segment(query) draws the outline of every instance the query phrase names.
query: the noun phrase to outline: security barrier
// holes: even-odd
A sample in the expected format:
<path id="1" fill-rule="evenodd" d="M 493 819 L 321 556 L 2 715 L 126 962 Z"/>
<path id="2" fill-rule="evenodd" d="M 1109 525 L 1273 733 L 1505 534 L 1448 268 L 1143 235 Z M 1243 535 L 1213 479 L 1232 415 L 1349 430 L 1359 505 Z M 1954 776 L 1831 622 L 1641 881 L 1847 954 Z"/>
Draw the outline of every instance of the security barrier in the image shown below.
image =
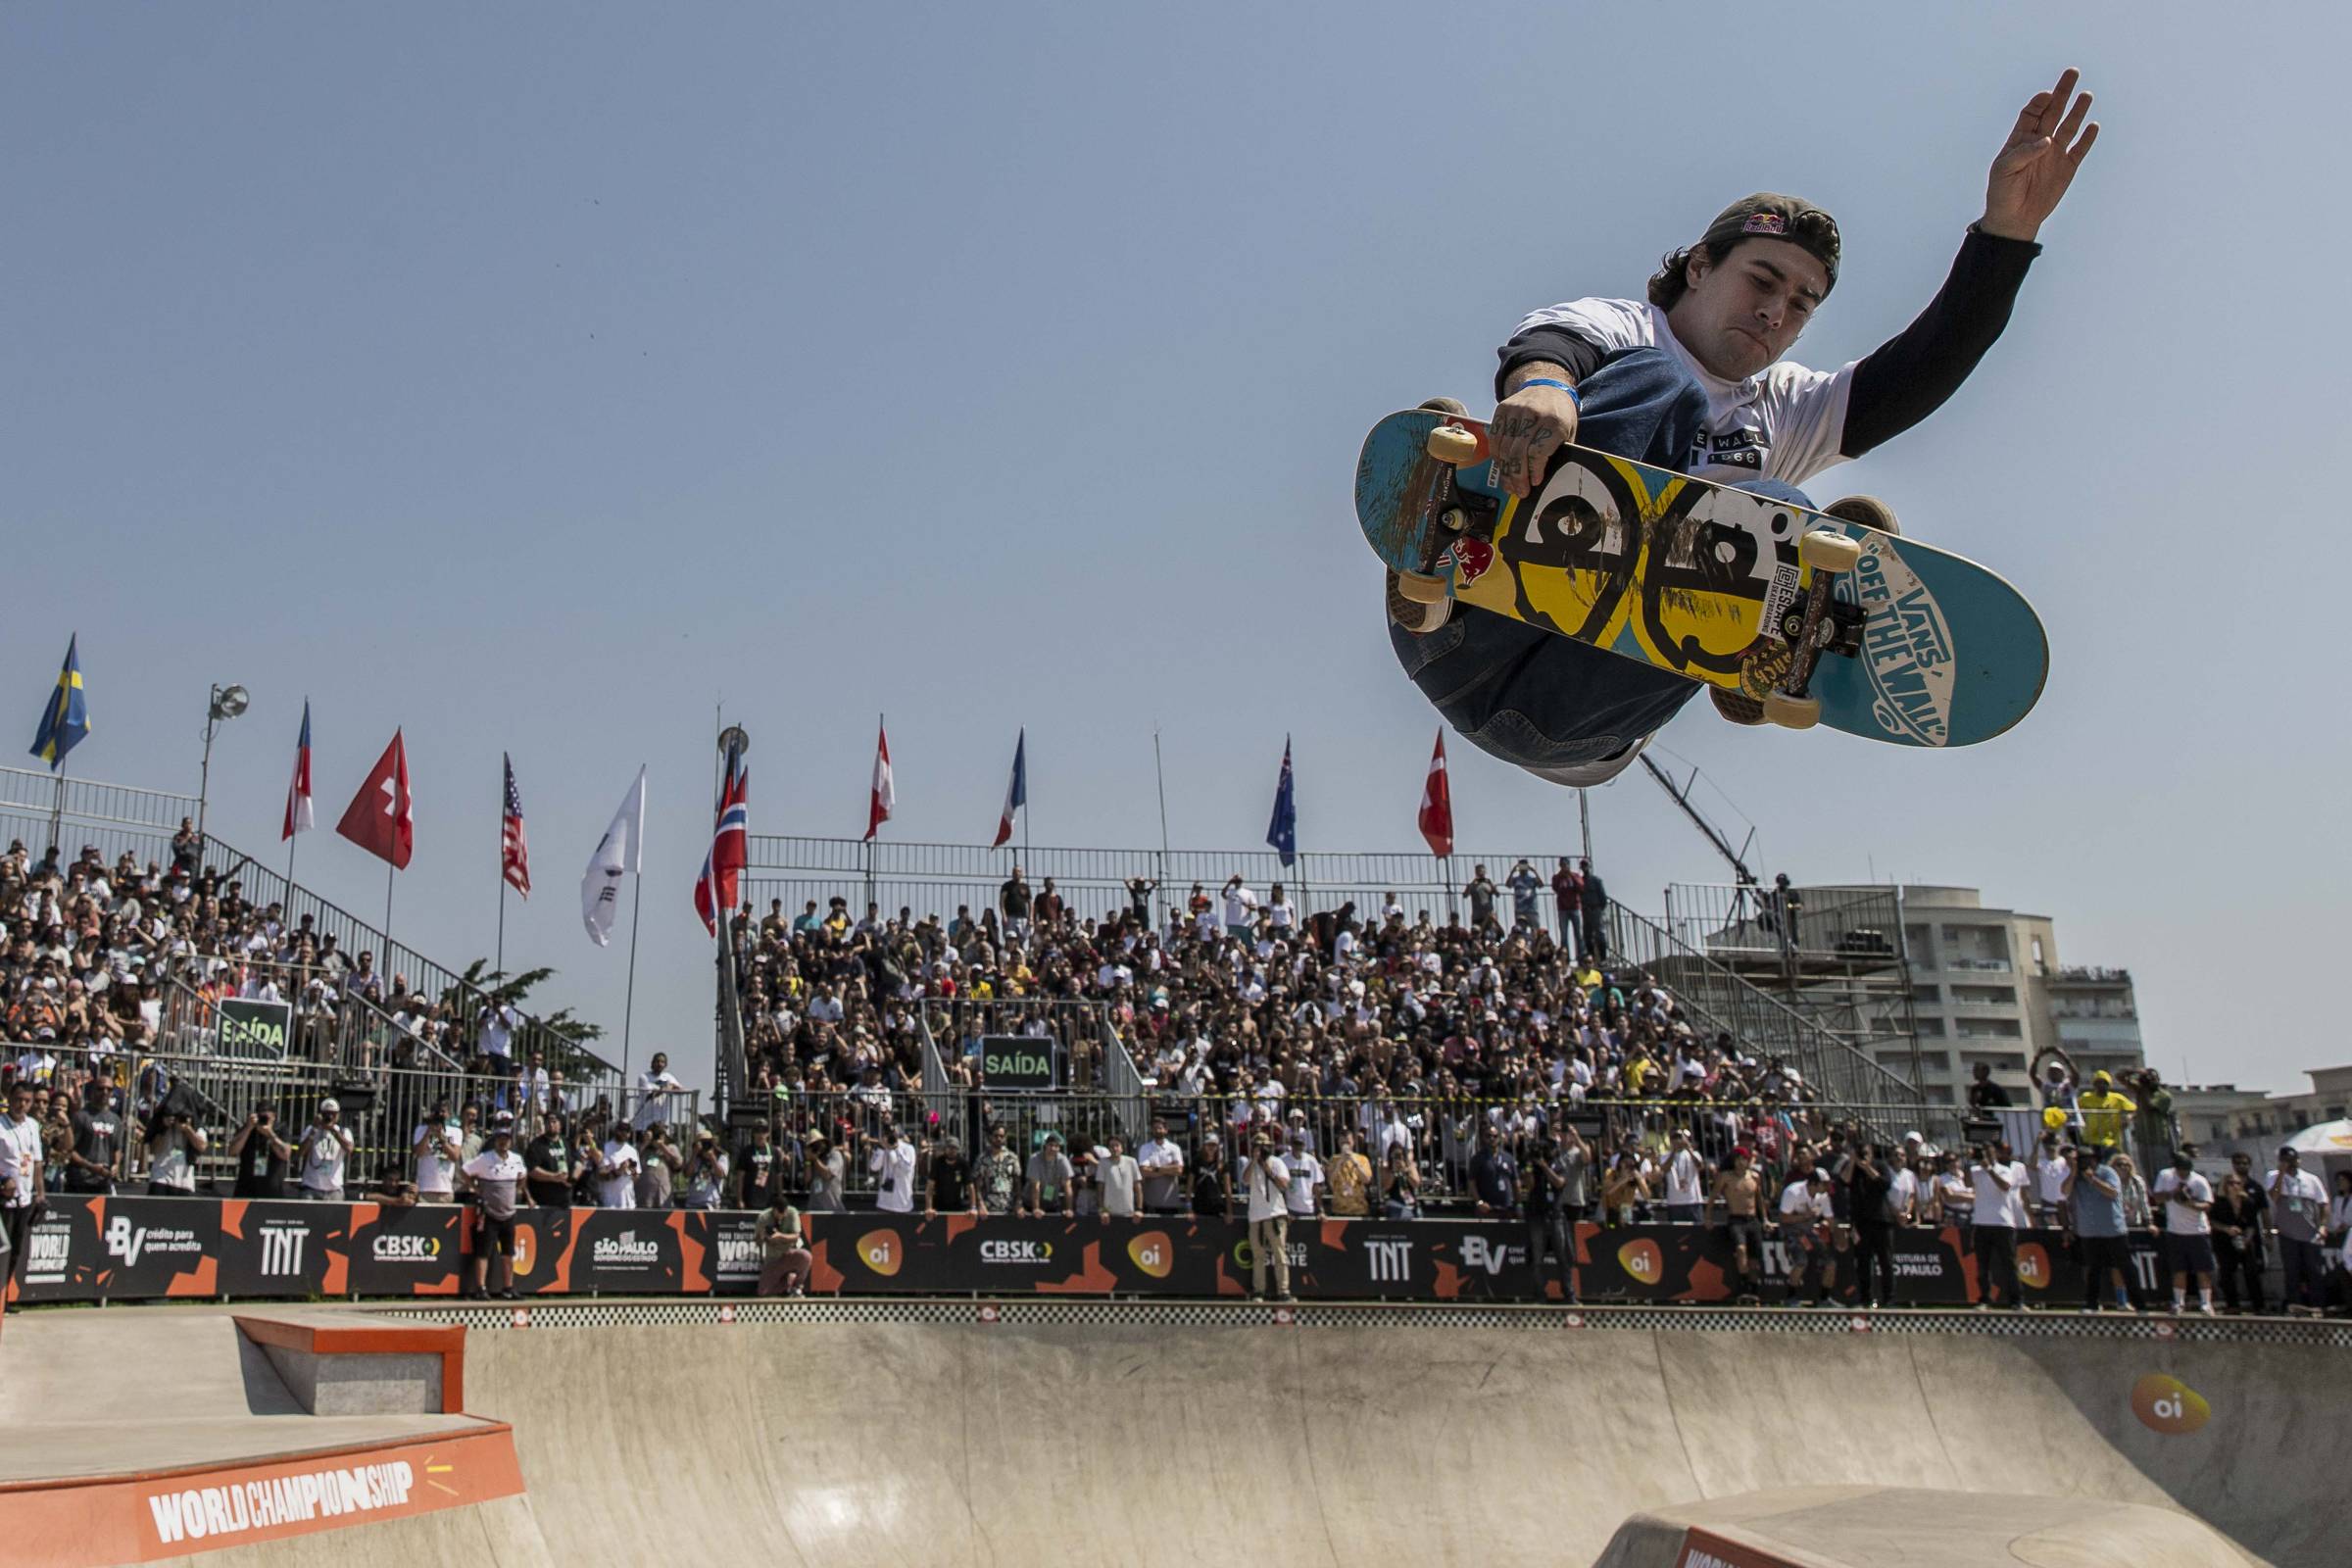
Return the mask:
<path id="1" fill-rule="evenodd" d="M 193 1298 L 452 1297 L 461 1291 L 473 1212 L 455 1205 L 69 1197 L 57 1199 L 28 1234 L 20 1297 L 29 1302 Z M 815 1294 L 1239 1297 L 1250 1289 L 1249 1229 L 1238 1221 L 1180 1215 L 1109 1220 L 898 1214 L 862 1210 L 806 1214 Z M 761 1269 L 754 1211 L 519 1209 L 514 1286 L 523 1296 L 751 1294 Z M 1289 1229 L 1293 1294 L 1315 1299 L 1557 1300 L 1556 1278 L 1530 1265 L 1527 1228 L 1516 1220 L 1465 1219 L 1305 1219 Z M 1707 1303 L 1730 1298 L 1733 1256 L 1727 1236 L 1710 1226 L 1579 1224 L 1573 1231 L 1582 1294 L 1589 1298 Z M 1963 1306 L 1975 1300 L 1976 1263 L 1959 1229 L 1921 1227 L 1894 1233 L 1898 1296 L 1905 1304 Z M 2082 1276 L 2059 1232 L 2020 1232 L 2018 1268 L 2029 1301 L 2080 1305 Z M 1788 1257 L 1778 1236 L 1768 1231 L 1762 1261 L 1768 1302 L 1786 1295 Z M 2152 1293 L 2162 1282 L 2151 1237 L 2134 1239 L 2139 1287 Z M 1840 1281 L 1850 1277 L 1851 1253 L 1838 1252 Z"/>

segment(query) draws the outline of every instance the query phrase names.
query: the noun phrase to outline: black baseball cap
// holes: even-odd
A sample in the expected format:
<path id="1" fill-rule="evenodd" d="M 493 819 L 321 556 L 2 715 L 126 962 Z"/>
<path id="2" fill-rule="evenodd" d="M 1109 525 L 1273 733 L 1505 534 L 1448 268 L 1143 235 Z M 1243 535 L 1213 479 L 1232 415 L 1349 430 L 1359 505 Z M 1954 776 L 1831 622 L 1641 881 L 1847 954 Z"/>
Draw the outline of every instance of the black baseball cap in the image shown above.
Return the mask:
<path id="1" fill-rule="evenodd" d="M 1758 191 L 1734 203 L 1715 218 L 1700 240 L 1702 245 L 1729 245 L 1749 237 L 1775 238 L 1798 245 L 1823 265 L 1831 289 L 1837 281 L 1842 245 L 1837 223 L 1829 213 L 1795 196 Z"/>

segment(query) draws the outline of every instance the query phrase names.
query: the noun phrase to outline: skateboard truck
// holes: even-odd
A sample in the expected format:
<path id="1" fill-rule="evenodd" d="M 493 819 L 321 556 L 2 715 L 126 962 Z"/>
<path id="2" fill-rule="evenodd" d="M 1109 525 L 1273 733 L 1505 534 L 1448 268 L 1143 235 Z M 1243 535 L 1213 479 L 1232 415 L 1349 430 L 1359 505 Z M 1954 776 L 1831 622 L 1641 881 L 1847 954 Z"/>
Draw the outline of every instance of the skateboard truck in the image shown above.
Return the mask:
<path id="1" fill-rule="evenodd" d="M 1460 535 L 1494 520 L 1501 509 L 1494 498 L 1462 490 L 1454 483 L 1453 470 L 1483 461 L 1477 434 L 1458 425 L 1441 423 L 1428 434 L 1425 451 L 1444 466 L 1432 501 L 1437 508 L 1437 519 L 1446 536 Z M 1398 572 L 1398 589 L 1403 598 L 1428 605 L 1447 598 L 1449 577 L 1436 572 Z M 1428 564 L 1435 565 L 1448 546 L 1440 544 Z M 1460 412 L 1456 405 L 1441 412 Z"/>
<path id="2" fill-rule="evenodd" d="M 1765 694 L 1761 705 L 1767 721 L 1795 730 L 1814 727 L 1821 715 L 1821 701 L 1809 694 L 1809 684 L 1824 652 L 1851 655 L 1859 653 L 1862 608 L 1833 598 L 1837 576 L 1855 568 L 1863 551 L 1858 541 L 1825 528 L 1802 534 L 1798 542 L 1799 563 L 1812 570 L 1812 583 L 1800 614 L 1792 609 L 1783 620 L 1791 655 L 1788 672 L 1777 688 Z"/>

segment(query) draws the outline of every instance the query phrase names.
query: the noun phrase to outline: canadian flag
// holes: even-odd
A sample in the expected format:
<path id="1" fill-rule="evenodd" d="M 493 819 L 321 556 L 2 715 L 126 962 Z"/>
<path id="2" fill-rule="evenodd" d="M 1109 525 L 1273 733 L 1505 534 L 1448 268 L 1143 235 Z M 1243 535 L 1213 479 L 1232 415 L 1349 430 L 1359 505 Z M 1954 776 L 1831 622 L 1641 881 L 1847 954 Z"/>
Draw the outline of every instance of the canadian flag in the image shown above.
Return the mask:
<path id="1" fill-rule="evenodd" d="M 869 808 L 869 822 L 863 838 L 868 841 L 874 838 L 880 825 L 891 818 L 895 805 L 895 789 L 885 724 L 879 727 L 877 753 L 872 773 Z"/>
<path id="2" fill-rule="evenodd" d="M 1454 831 L 1443 732 L 1440 728 L 1425 782 L 1425 789 L 1418 814 L 1418 826 L 1433 855 L 1441 857 L 1450 856 Z"/>
<path id="3" fill-rule="evenodd" d="M 401 731 L 397 731 L 337 825 L 337 833 L 399 869 L 406 869 L 412 857 L 414 844 L 413 802 Z"/>

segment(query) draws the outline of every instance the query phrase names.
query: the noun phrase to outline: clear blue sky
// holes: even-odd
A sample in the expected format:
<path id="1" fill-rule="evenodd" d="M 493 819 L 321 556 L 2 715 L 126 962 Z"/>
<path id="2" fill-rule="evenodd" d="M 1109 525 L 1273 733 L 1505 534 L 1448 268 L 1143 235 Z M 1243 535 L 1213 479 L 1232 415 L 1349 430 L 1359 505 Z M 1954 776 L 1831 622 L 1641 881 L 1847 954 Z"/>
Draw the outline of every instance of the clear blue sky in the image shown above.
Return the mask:
<path id="1" fill-rule="evenodd" d="M 2042 610 L 2054 665 L 2040 709 L 2007 738 L 1955 756 L 1725 726 L 1698 705 L 1664 736 L 1761 826 L 1759 862 L 1801 878 L 1956 881 L 2057 920 L 2065 959 L 2132 966 L 2158 1065 L 2277 1088 L 2344 1054 L 2328 988 L 2344 928 L 2344 698 L 2322 681 L 2341 608 L 2342 309 L 2345 12 L 2335 7 L 1709 7 L 564 5 L 10 7 L 0 21 L 0 513 L 13 590 L 0 629 L 0 687 L 26 743 L 68 634 L 78 629 L 96 723 L 77 774 L 193 790 L 207 682 L 242 680 L 255 699 L 216 751 L 215 822 L 246 848 L 271 846 L 303 696 L 314 699 L 322 831 L 397 724 L 406 726 L 419 804 L 398 934 L 455 963 L 491 948 L 500 752 L 520 770 L 541 893 L 509 918 L 509 956 L 561 968 L 552 996 L 618 1024 L 625 951 L 593 949 L 578 924 L 576 876 L 641 760 L 654 780 L 637 1039 L 708 1070 L 708 950 L 687 899 L 707 834 L 713 704 L 754 731 L 756 831 L 859 832 L 875 711 L 890 711 L 906 838 L 970 840 L 993 827 L 1014 728 L 1026 723 L 1039 844 L 1154 843 L 1151 734 L 1163 727 L 1178 846 L 1254 845 L 1286 730 L 1297 737 L 1302 839 L 1311 849 L 1408 848 L 1434 716 L 1394 666 L 1348 497 L 1355 446 L 1378 415 L 1439 391 L 1483 400 L 1496 343 L 1526 309 L 1582 294 L 1636 294 L 1659 255 L 1750 188 L 1799 191 L 1838 216 L 1847 246 L 1840 285 L 1794 357 L 1834 367 L 1899 329 L 1940 281 L 2017 107 L 2075 63 L 2106 131 L 2045 239 L 2008 337 L 1936 419 L 1816 488 L 1886 495 L 1912 530 L 2003 569 Z M 1598 858 L 1628 903 L 1721 867 L 1639 773 L 1593 796 Z M 1574 799 L 1457 745 L 1452 779 L 1466 845 L 1566 846 Z M 305 847 L 305 880 L 360 911 L 381 899 L 380 867 L 324 831 Z"/>

